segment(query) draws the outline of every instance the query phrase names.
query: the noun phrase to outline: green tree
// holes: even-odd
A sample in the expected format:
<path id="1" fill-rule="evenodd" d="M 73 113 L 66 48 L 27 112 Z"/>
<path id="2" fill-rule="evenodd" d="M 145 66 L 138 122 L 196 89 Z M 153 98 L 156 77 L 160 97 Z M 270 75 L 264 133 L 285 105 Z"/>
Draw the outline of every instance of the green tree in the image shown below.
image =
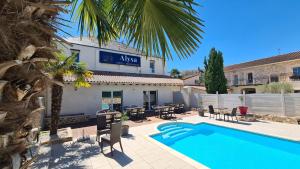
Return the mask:
<path id="1" fill-rule="evenodd" d="M 0 122 L 0 134 L 9 136 L 7 146 L 1 149 L 0 158 L 0 168 L 16 168 L 19 166 L 12 166 L 12 156 L 16 161 L 18 156 L 14 156 L 11 154 L 24 154 L 27 150 L 26 138 L 29 132 L 34 126 L 31 119 L 43 111 L 36 103 L 38 94 L 44 91 L 46 84 L 56 83 L 57 80 L 52 78 L 46 70 L 44 63 L 55 61 L 56 43 L 65 42 L 61 35 L 66 34 L 64 27 L 67 24 L 66 19 L 61 17 L 58 13 L 68 13 L 68 9 L 67 5 L 72 5 L 75 18 L 75 21 L 79 21 L 79 29 L 81 36 L 86 33 L 89 37 L 97 37 L 100 45 L 114 39 L 120 38 L 125 39 L 128 44 L 142 52 L 147 56 L 160 56 L 164 58 L 171 58 L 173 49 L 179 58 L 186 58 L 195 52 L 200 41 L 202 32 L 201 28 L 202 24 L 194 8 L 197 4 L 192 0 L 182 0 L 178 1 L 170 0 L 67 0 L 0 0 L 0 22 L 6 24 L 0 24 L 0 97 L 0 110 L 6 114 L 3 122 Z M 57 78 L 61 82 L 61 77 Z"/>
<path id="2" fill-rule="evenodd" d="M 174 68 L 170 71 L 170 76 L 174 78 L 181 78 L 182 77 L 181 73 L 178 69 Z"/>
<path id="3" fill-rule="evenodd" d="M 205 71 L 205 84 L 207 92 L 208 93 L 213 94 L 217 92 L 217 90 L 220 94 L 227 93 L 227 86 L 226 88 L 227 81 L 224 74 L 224 69 L 222 52 L 218 51 L 214 48 L 213 47 L 210 51 L 208 60 L 205 59 L 204 63 L 205 63 L 206 70 Z"/>
<path id="4" fill-rule="evenodd" d="M 73 84 L 75 89 L 82 87 L 86 87 L 87 88 L 91 86 L 86 80 L 87 78 L 91 78 L 92 76 L 92 72 L 87 70 L 85 64 L 78 62 L 76 62 L 76 57 L 75 53 L 73 56 L 68 57 L 66 56 L 62 53 L 55 53 L 56 58 L 55 62 L 50 62 L 46 67 L 47 72 L 51 72 L 50 73 L 58 83 L 54 83 L 52 84 L 51 95 L 51 114 L 50 135 L 51 135 L 57 134 L 58 124 L 60 115 L 62 99 L 63 91 L 63 85 L 59 85 L 64 83 L 64 79 L 63 81 L 64 76 L 70 76 L 75 79 Z"/>

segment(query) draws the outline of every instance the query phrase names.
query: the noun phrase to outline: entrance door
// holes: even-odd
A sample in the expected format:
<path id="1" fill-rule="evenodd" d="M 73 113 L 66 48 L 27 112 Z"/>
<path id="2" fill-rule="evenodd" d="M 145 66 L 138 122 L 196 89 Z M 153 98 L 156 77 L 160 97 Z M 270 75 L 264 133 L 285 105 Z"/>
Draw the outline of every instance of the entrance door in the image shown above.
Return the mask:
<path id="1" fill-rule="evenodd" d="M 101 109 L 103 110 L 110 109 L 108 110 L 122 111 L 122 102 L 123 98 L 122 95 L 123 95 L 122 91 L 103 91 L 102 94 L 102 104 Z"/>
<path id="2" fill-rule="evenodd" d="M 151 110 L 152 106 L 157 105 L 157 91 L 143 91 L 144 104 L 144 108 L 147 110 Z"/>

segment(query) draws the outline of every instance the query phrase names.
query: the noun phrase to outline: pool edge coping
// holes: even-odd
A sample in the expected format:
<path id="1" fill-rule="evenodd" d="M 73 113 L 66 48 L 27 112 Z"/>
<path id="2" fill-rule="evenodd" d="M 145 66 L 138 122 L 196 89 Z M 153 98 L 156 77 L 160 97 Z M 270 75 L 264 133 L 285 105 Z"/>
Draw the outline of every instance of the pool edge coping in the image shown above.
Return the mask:
<path id="1" fill-rule="evenodd" d="M 151 133 L 149 133 L 146 135 L 144 135 L 145 139 L 146 139 L 152 143 L 156 144 L 157 145 L 161 148 L 167 151 L 178 158 L 179 158 L 186 162 L 194 167 L 201 169 L 209 169 L 209 167 L 181 153 L 171 148 L 156 140 L 151 137 L 151 136 L 156 134 L 160 134 L 160 131 L 156 128 L 160 125 L 162 125 L 168 123 L 175 123 L 177 122 L 173 122 L 167 121 L 169 122 L 159 123 L 154 126 L 154 127 L 156 131 Z M 180 121 L 179 123 L 186 123 L 194 125 L 199 123 L 193 123 Z M 199 122 L 202 123 L 206 123 L 204 122 Z"/>
<path id="2" fill-rule="evenodd" d="M 157 145 L 161 148 L 167 151 L 173 155 L 179 158 L 193 166 L 197 168 L 209 169 L 210 168 L 201 163 L 179 152 L 156 140 L 151 137 L 153 135 L 160 134 L 160 132 L 158 129 L 159 126 L 168 123 L 177 123 L 175 122 L 181 123 L 185 123 L 194 125 L 201 124 L 207 124 L 216 126 L 220 127 L 224 127 L 230 129 L 236 130 L 249 133 L 256 134 L 268 137 L 270 137 L 283 140 L 300 143 L 300 140 L 295 139 L 283 136 L 281 136 L 277 134 L 264 133 L 257 131 L 250 130 L 238 128 L 235 128 L 233 127 L 220 124 L 217 124 L 209 122 L 204 121 L 196 122 L 187 122 L 182 119 L 183 120 L 177 121 L 168 121 L 161 123 L 157 123 L 154 127 L 155 132 L 148 133 L 148 134 L 143 136 L 149 141 Z"/>

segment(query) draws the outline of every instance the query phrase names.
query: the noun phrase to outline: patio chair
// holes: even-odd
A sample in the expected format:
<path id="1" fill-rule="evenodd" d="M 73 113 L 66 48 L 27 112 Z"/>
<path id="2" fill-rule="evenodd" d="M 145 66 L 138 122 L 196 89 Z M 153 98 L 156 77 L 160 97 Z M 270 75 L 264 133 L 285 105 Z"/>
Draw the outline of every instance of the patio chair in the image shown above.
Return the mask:
<path id="1" fill-rule="evenodd" d="M 227 113 L 223 115 L 228 117 L 228 121 L 230 116 L 232 119 L 233 122 L 233 117 L 235 117 L 237 122 L 238 122 L 237 113 L 237 108 L 233 108 L 231 112 L 232 113 Z M 224 118 L 225 120 L 225 117 Z"/>
<path id="2" fill-rule="evenodd" d="M 174 114 L 175 119 L 176 118 L 175 111 L 174 112 L 175 108 L 176 107 L 172 106 L 169 108 L 169 113 L 172 118 Z"/>
<path id="3" fill-rule="evenodd" d="M 179 112 L 180 114 L 180 108 L 179 110 L 180 105 L 178 104 L 176 104 L 174 109 L 174 113 L 178 114 Z"/>
<path id="4" fill-rule="evenodd" d="M 216 118 L 218 114 L 220 119 L 220 113 L 219 112 L 215 112 L 213 106 L 211 105 L 207 106 L 209 107 L 209 111 L 210 117 L 209 117 L 210 119 L 213 114 L 214 118 Z"/>
<path id="5" fill-rule="evenodd" d="M 151 106 L 151 107 L 153 111 L 153 115 L 157 117 L 158 117 L 160 113 L 160 109 L 157 108 L 157 106 Z"/>
<path id="6" fill-rule="evenodd" d="M 142 108 L 138 109 L 138 115 L 136 116 L 142 117 L 140 118 L 145 119 L 145 108 Z"/>
<path id="7" fill-rule="evenodd" d="M 97 132 L 96 141 L 99 141 L 100 136 L 104 134 L 108 134 L 110 131 L 109 125 L 107 125 L 107 122 L 106 115 L 97 115 Z"/>
<path id="8" fill-rule="evenodd" d="M 167 108 L 163 108 L 161 111 L 160 117 L 162 118 L 163 117 L 166 119 L 169 115 L 169 107 L 165 107 Z"/>
<path id="9" fill-rule="evenodd" d="M 180 104 L 179 107 L 179 111 L 180 113 L 184 113 L 184 104 Z"/>
<path id="10" fill-rule="evenodd" d="M 122 152 L 123 152 L 123 150 L 121 140 L 121 122 L 117 122 L 119 123 L 112 123 L 111 127 L 111 131 L 109 135 L 101 137 L 101 150 L 103 153 L 103 146 L 104 142 L 108 143 L 110 145 L 111 153 L 112 157 L 113 155 L 113 145 L 119 142 Z"/>
<path id="11" fill-rule="evenodd" d="M 138 109 L 132 109 L 130 112 L 130 118 L 132 119 L 136 119 L 138 115 Z"/>
<path id="12" fill-rule="evenodd" d="M 120 122 L 121 121 L 122 113 L 119 113 L 114 115 L 114 119 L 113 122 Z"/>

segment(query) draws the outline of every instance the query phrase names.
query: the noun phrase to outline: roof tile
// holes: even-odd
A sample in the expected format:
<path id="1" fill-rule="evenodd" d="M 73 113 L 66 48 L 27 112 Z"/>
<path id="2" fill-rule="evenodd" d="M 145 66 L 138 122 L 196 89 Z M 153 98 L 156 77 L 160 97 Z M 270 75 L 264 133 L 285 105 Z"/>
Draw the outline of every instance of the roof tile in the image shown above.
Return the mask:
<path id="1" fill-rule="evenodd" d="M 239 64 L 236 64 L 228 66 L 223 69 L 226 71 L 230 71 L 243 68 L 268 64 L 280 62 L 293 60 L 298 59 L 300 59 L 300 51 L 296 52 L 295 52 L 279 55 L 270 57 L 256 60 Z"/>

